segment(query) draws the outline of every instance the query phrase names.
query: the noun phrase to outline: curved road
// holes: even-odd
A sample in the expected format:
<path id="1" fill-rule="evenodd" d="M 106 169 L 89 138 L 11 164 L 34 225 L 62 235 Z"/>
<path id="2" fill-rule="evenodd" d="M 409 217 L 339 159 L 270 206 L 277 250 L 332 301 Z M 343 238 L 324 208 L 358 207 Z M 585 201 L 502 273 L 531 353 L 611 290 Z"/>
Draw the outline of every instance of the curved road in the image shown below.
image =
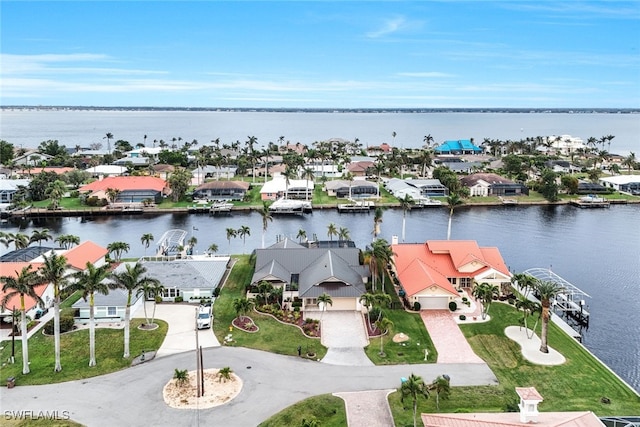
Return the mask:
<path id="1" fill-rule="evenodd" d="M 14 389 L 1 388 L 0 395 L 2 418 L 12 411 L 56 411 L 60 414 L 67 410 L 72 419 L 90 427 L 137 426 L 196 426 L 200 425 L 245 427 L 254 426 L 287 407 L 303 399 L 320 394 L 398 388 L 401 378 L 414 373 L 428 380 L 443 374 L 449 374 L 452 386 L 473 385 L 497 385 L 497 379 L 486 364 L 434 364 L 379 366 L 336 366 L 289 356 L 283 356 L 240 347 L 220 347 L 203 350 L 204 368 L 219 368 L 229 366 L 243 381 L 243 387 L 239 395 L 229 403 L 215 408 L 200 410 L 183 410 L 170 408 L 163 402 L 162 391 L 164 385 L 171 379 L 176 368 L 194 370 L 196 365 L 195 352 L 182 353 L 155 359 L 125 370 L 94 378 L 51 385 L 33 386 L 19 386 L 19 377 Z"/>

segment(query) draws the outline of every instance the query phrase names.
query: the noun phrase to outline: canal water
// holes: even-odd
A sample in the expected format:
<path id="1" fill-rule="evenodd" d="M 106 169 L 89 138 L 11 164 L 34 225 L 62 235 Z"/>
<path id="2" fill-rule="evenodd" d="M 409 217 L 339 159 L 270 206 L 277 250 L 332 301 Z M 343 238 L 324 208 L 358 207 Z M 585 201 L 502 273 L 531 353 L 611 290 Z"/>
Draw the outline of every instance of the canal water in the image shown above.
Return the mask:
<path id="1" fill-rule="evenodd" d="M 475 239 L 480 245 L 498 247 L 511 272 L 520 272 L 533 267 L 548 268 L 591 296 L 586 300 L 591 316 L 589 329 L 583 332 L 583 342 L 591 351 L 633 387 L 640 391 L 640 256 L 640 205 L 615 205 L 608 209 L 581 209 L 567 205 L 557 206 L 525 206 L 461 207 L 454 212 L 451 239 Z M 219 253 L 248 253 L 261 246 L 262 222 L 260 215 L 254 212 L 234 213 L 228 215 L 188 214 L 136 215 L 94 218 L 39 218 L 2 224 L 0 230 L 7 232 L 19 231 L 30 234 L 33 229 L 49 228 L 51 235 L 74 234 L 105 246 L 112 241 L 125 241 L 131 246 L 128 257 L 144 256 L 146 250 L 139 240 L 143 233 L 152 233 L 157 242 L 165 231 L 176 228 L 184 230 L 197 238 L 196 252 L 204 252 L 213 242 L 219 246 Z M 305 230 L 307 237 L 328 240 L 327 227 L 332 222 L 337 228 L 346 227 L 359 248 L 363 248 L 373 240 L 373 213 L 340 214 L 333 208 L 301 216 L 277 216 L 269 223 L 265 236 L 268 245 L 285 236 L 295 239 L 300 229 Z M 448 209 L 435 207 L 412 211 L 406 215 L 406 242 L 423 242 L 430 239 L 446 239 Z M 388 208 L 384 213 L 380 237 L 391 241 L 392 237 L 402 235 L 402 210 Z M 239 238 L 226 239 L 226 229 L 248 226 L 251 234 L 244 241 Z M 153 253 L 153 244 L 147 251 L 148 255 Z M 2 254 L 8 250 L 0 247 Z"/>

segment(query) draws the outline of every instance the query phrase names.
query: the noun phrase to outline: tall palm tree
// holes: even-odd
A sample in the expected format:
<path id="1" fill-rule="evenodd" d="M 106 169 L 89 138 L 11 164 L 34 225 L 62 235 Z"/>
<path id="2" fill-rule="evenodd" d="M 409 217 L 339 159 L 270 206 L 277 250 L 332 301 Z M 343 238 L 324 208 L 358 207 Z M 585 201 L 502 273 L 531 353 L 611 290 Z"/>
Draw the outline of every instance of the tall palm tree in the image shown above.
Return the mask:
<path id="1" fill-rule="evenodd" d="M 269 303 L 268 302 L 269 296 L 273 290 L 273 285 L 269 282 L 265 280 L 263 280 L 258 283 L 258 291 L 262 296 L 263 298 L 263 302 L 265 305 Z"/>
<path id="2" fill-rule="evenodd" d="M 159 296 L 160 298 L 165 289 L 165 287 L 158 281 L 143 281 L 137 289 L 136 296 L 142 296 L 144 299 L 143 310 L 144 310 L 146 325 L 149 326 L 153 325 L 155 316 L 156 302 Z M 151 319 L 149 319 L 147 312 L 147 306 L 146 302 L 150 299 L 154 300 L 153 301 L 153 310 Z"/>
<path id="3" fill-rule="evenodd" d="M 374 211 L 373 226 L 373 241 L 375 241 L 380 233 L 380 225 L 383 221 L 383 210 L 380 206 L 376 207 Z"/>
<path id="4" fill-rule="evenodd" d="M 314 179 L 315 177 L 313 168 L 307 166 L 303 168 L 301 177 L 306 180 L 306 184 L 305 199 L 307 202 L 309 199 L 309 189 L 308 191 L 309 185 L 309 181 Z M 312 192 L 312 198 L 313 196 L 313 190 Z"/>
<path id="5" fill-rule="evenodd" d="M 388 265 L 392 265 L 394 263 L 393 258 L 393 253 L 389 244 L 385 239 L 377 239 L 371 244 L 370 265 L 375 286 L 376 279 L 381 279 L 381 288 L 384 293 L 384 273 Z"/>
<path id="6" fill-rule="evenodd" d="M 529 316 L 535 313 L 540 314 L 542 309 L 541 305 L 538 302 L 534 301 L 523 295 L 519 295 L 517 300 L 515 306 L 518 310 L 522 310 L 523 314 L 523 321 L 526 335 L 530 339 L 535 335 L 535 331 L 537 324 L 537 320 L 531 331 L 531 337 L 529 334 L 529 330 L 527 322 Z"/>
<path id="7" fill-rule="evenodd" d="M 13 242 L 14 246 L 16 250 L 20 249 L 24 249 L 28 247 L 29 243 L 29 238 L 30 237 L 25 234 L 21 233 L 9 234 L 10 242 Z"/>
<path id="8" fill-rule="evenodd" d="M 119 273 L 115 272 L 108 277 L 113 281 L 112 287 L 122 289 L 127 292 L 127 301 L 125 310 L 124 329 L 124 351 L 123 358 L 130 358 L 130 329 L 131 307 L 133 292 L 136 291 L 146 285 L 155 285 L 160 283 L 158 279 L 153 278 L 143 275 L 148 270 L 142 264 L 137 263 L 133 266 L 127 263 L 125 271 Z"/>
<path id="9" fill-rule="evenodd" d="M 333 302 L 332 298 L 329 294 L 325 293 L 324 293 L 319 296 L 318 295 L 317 301 L 319 305 L 322 304 L 321 318 L 320 320 L 322 323 L 322 318 L 324 313 L 327 309 L 327 305 L 332 306 Z"/>
<path id="10" fill-rule="evenodd" d="M 401 208 L 403 212 L 402 223 L 402 242 L 406 241 L 405 240 L 405 235 L 406 215 L 407 211 L 411 210 L 412 207 L 415 203 L 414 199 L 408 194 L 405 194 L 405 196 L 399 199 Z"/>
<path id="11" fill-rule="evenodd" d="M 108 265 L 104 265 L 99 267 L 94 266 L 91 262 L 87 262 L 85 271 L 80 271 L 72 275 L 74 282 L 70 285 L 71 289 L 80 291 L 84 300 L 89 299 L 90 329 L 89 335 L 90 337 L 90 354 L 89 367 L 96 366 L 95 349 L 95 310 L 94 306 L 96 293 L 105 295 L 109 293 L 109 285 L 105 280 L 109 274 Z"/>
<path id="12" fill-rule="evenodd" d="M 449 206 L 449 216 L 447 234 L 447 240 L 450 240 L 452 220 L 453 213 L 455 208 L 464 203 L 460 197 L 457 193 L 451 193 L 447 198 L 447 202 Z"/>
<path id="13" fill-rule="evenodd" d="M 4 276 L 0 277 L 0 283 L 4 283 L 2 289 L 4 296 L 0 304 L 6 310 L 7 304 L 14 296 L 18 295 L 20 300 L 21 320 L 22 355 L 23 359 L 23 368 L 22 373 L 25 375 L 29 373 L 28 336 L 25 300 L 25 296 L 32 298 L 38 304 L 42 306 L 43 302 L 41 298 L 36 291 L 36 286 L 42 283 L 42 279 L 37 272 L 32 269 L 32 265 L 27 265 L 19 272 L 16 271 L 16 276 Z"/>
<path id="14" fill-rule="evenodd" d="M 350 233 L 347 227 L 340 227 L 337 235 L 339 240 L 345 241 L 350 240 Z"/>
<path id="15" fill-rule="evenodd" d="M 331 241 L 332 241 L 333 237 L 338 235 L 338 231 L 334 223 L 330 223 L 327 228 L 327 234 Z"/>
<path id="16" fill-rule="evenodd" d="M 359 301 L 367 310 L 367 314 L 368 324 L 371 325 L 371 323 L 370 312 L 375 303 L 375 298 L 374 294 L 370 293 L 365 293 L 360 296 Z"/>
<path id="17" fill-rule="evenodd" d="M 154 237 L 152 233 L 144 233 L 141 237 L 141 242 L 144 246 L 145 250 L 145 257 L 146 255 L 146 251 L 149 247 L 151 242 L 154 241 Z"/>
<path id="18" fill-rule="evenodd" d="M 419 397 L 429 398 L 429 391 L 428 387 L 424 382 L 422 378 L 412 373 L 407 380 L 402 382 L 400 390 L 401 392 L 401 402 L 404 402 L 404 398 L 410 398 L 412 402 L 413 412 L 413 426 L 417 427 L 417 402 Z"/>
<path id="19" fill-rule="evenodd" d="M 229 247 L 230 245 L 231 239 L 236 237 L 237 236 L 237 232 L 236 229 L 232 228 L 228 227 L 230 228 L 226 228 L 226 237 L 229 243 Z"/>
<path id="20" fill-rule="evenodd" d="M 388 333 L 390 329 L 393 325 L 393 323 L 389 318 L 383 317 L 378 320 L 375 323 L 376 328 L 381 332 L 380 341 L 380 349 L 379 356 L 385 356 L 383 344 L 383 336 Z"/>
<path id="21" fill-rule="evenodd" d="M 443 375 L 437 377 L 431 384 L 429 387 L 430 391 L 434 391 L 436 395 L 436 407 L 439 412 L 439 401 L 441 397 L 443 401 L 444 400 L 448 399 L 450 394 L 450 380 L 447 375 Z"/>
<path id="22" fill-rule="evenodd" d="M 29 239 L 29 243 L 31 243 L 38 242 L 38 246 L 41 246 L 41 242 L 44 240 L 45 241 L 52 240 L 53 238 L 49 232 L 49 230 L 45 228 L 46 229 L 38 230 L 33 230 L 31 235 Z"/>
<path id="23" fill-rule="evenodd" d="M 60 291 L 69 284 L 65 276 L 68 265 L 66 257 L 59 255 L 53 250 L 51 255 L 43 257 L 44 262 L 42 266 L 38 271 L 44 283 L 52 283 L 54 294 L 54 350 L 55 364 L 54 371 L 59 373 L 62 369 L 60 355 Z"/>
<path id="24" fill-rule="evenodd" d="M 119 242 L 112 242 L 107 245 L 107 249 L 110 254 L 114 254 L 116 262 L 120 262 L 123 253 L 129 252 L 130 246 L 127 242 L 117 241 Z"/>
<path id="25" fill-rule="evenodd" d="M 108 132 L 108 134 L 107 132 L 104 138 L 103 136 L 103 139 L 107 139 L 107 143 L 108 147 L 108 149 L 107 147 L 108 153 L 112 153 L 111 152 L 110 140 L 114 137 L 112 133 Z"/>
<path id="26" fill-rule="evenodd" d="M 243 253 L 244 255 L 246 240 L 246 236 L 250 236 L 251 235 L 250 231 L 250 227 L 245 225 L 242 225 L 237 231 L 237 236 L 243 239 Z"/>
<path id="27" fill-rule="evenodd" d="M 548 325 L 551 315 L 550 308 L 551 300 L 564 291 L 564 288 L 555 282 L 549 281 L 538 280 L 535 286 L 535 291 L 539 298 L 541 303 L 542 309 L 541 342 L 540 350 L 543 354 L 549 352 L 547 343 L 548 339 Z"/>
<path id="28" fill-rule="evenodd" d="M 264 250 L 265 246 L 265 236 L 268 226 L 269 221 L 273 221 L 273 217 L 272 217 L 269 209 L 269 205 L 267 201 L 263 201 L 263 205 L 261 210 L 258 211 L 261 216 L 262 220 L 263 229 L 262 234 L 262 247 Z"/>

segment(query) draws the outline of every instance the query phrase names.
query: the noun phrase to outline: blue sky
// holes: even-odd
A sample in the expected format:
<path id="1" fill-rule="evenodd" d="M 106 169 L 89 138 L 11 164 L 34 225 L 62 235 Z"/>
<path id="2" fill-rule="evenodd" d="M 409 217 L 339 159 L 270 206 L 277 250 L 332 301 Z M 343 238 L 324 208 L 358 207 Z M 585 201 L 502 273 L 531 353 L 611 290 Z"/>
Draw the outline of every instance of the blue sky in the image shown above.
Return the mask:
<path id="1" fill-rule="evenodd" d="M 639 108 L 640 100 L 640 2 L 576 1 L 350 1 L 233 1 L 158 2 L 152 1 L 2 1 L 0 5 L 1 26 L 0 105 L 47 105 L 269 108 L 274 107 L 326 108 L 567 108 Z"/>

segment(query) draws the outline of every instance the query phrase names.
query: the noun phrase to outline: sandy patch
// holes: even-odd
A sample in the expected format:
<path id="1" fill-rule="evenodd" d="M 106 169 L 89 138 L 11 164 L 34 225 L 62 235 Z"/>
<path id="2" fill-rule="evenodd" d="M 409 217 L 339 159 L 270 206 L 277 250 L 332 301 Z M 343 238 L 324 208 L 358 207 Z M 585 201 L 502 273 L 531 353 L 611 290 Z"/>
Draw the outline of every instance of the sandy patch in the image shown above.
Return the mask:
<path id="1" fill-rule="evenodd" d="M 171 407 L 181 409 L 205 409 L 221 405 L 230 401 L 240 393 L 243 384 L 241 379 L 235 374 L 231 374 L 231 378 L 225 382 L 217 378 L 218 369 L 205 369 L 204 374 L 205 394 L 197 399 L 197 394 L 196 371 L 189 371 L 189 382 L 183 386 L 178 386 L 175 379 L 170 380 L 163 389 L 163 397 L 166 404 Z"/>
<path id="2" fill-rule="evenodd" d="M 547 345 L 549 353 L 543 353 L 539 351 L 541 341 L 539 337 L 529 329 L 522 328 L 518 326 L 510 326 L 505 329 L 505 335 L 509 338 L 517 343 L 521 346 L 523 357 L 532 363 L 540 365 L 545 365 L 549 366 L 560 365 L 566 362 L 565 357 L 556 350 Z M 532 338 L 528 338 L 528 336 L 532 336 Z"/>

